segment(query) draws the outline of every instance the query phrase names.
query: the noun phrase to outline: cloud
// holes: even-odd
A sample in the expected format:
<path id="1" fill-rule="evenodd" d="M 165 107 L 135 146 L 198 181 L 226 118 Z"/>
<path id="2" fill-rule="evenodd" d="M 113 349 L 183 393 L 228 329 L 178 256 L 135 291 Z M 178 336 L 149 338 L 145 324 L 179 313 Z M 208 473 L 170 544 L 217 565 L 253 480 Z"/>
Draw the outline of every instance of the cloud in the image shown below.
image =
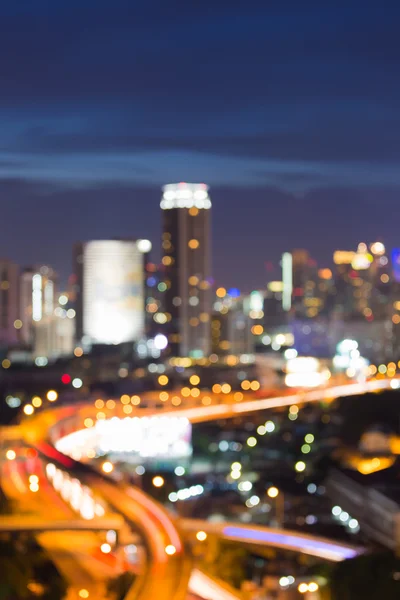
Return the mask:
<path id="1" fill-rule="evenodd" d="M 86 131 L 71 133 L 66 132 L 60 133 L 49 131 L 44 128 L 29 130 L 15 143 L 14 148 L 25 152 L 56 153 L 62 154 L 75 153 L 120 153 L 125 152 L 136 153 L 144 151 L 190 151 L 244 158 L 325 161 L 349 162 L 354 161 L 373 161 L 381 164 L 387 161 L 396 161 L 400 159 L 400 145 L 397 131 L 400 126 L 400 119 L 395 117 L 396 128 L 384 128 L 381 123 L 371 123 L 367 128 L 364 122 L 353 123 L 352 129 L 341 130 L 339 123 L 328 131 L 320 132 L 323 125 L 319 122 L 311 126 L 306 130 L 297 131 L 298 124 L 294 124 L 294 130 L 283 130 L 248 134 L 214 135 L 205 135 L 198 132 L 191 135 L 174 134 L 160 135 L 145 135 L 133 132 L 118 132 Z M 232 115 L 232 130 L 236 118 Z"/>
<path id="2" fill-rule="evenodd" d="M 400 8 L 392 2 L 384 11 L 369 2 L 361 11 L 352 3 L 285 0 L 280 5 L 256 1 L 251 8 L 224 1 L 197 6 L 180 0 L 170 3 L 154 0 L 136 5 L 125 0 L 53 4 L 47 0 L 39 0 L 32 5 L 4 6 L 0 21 L 0 53 L 9 58 L 0 64 L 0 76 L 3 83 L 0 107 L 2 127 L 0 175 L 89 185 L 97 181 L 158 185 L 165 180 L 191 178 L 209 181 L 213 184 L 271 185 L 302 193 L 320 186 L 399 185 L 396 168 L 400 153 L 398 141 L 400 89 L 397 68 L 400 52 L 397 25 Z"/>
<path id="3" fill-rule="evenodd" d="M 331 264 L 333 251 L 339 248 L 354 249 L 360 241 L 370 242 L 381 238 L 390 248 L 398 244 L 398 228 L 394 216 L 398 202 L 398 190 L 374 188 L 356 190 L 337 186 L 319 187 L 300 196 L 277 186 L 260 185 L 246 188 L 228 185 L 214 185 L 212 189 L 213 273 L 217 283 L 226 286 L 238 286 L 248 291 L 262 287 L 271 276 L 264 269 L 265 261 L 272 261 L 275 266 L 273 277 L 280 278 L 279 262 L 282 252 L 298 247 L 307 247 L 322 266 Z M 151 186 L 130 183 L 100 182 L 68 188 L 39 181 L 0 178 L 0 195 L 2 199 L 2 220 L 11 226 L 4 229 L 0 242 L 0 255 L 7 256 L 20 264 L 49 263 L 59 272 L 63 283 L 71 271 L 72 247 L 76 241 L 117 237 L 151 238 L 155 248 L 153 258 L 158 259 L 161 234 L 160 188 L 156 185 Z"/>

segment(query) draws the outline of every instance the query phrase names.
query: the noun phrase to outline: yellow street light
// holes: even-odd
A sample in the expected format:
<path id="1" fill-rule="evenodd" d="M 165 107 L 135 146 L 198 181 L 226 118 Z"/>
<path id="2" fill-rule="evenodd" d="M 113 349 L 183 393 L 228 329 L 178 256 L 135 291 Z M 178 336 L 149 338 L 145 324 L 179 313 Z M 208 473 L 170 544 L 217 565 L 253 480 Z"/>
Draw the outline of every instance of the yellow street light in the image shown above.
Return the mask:
<path id="1" fill-rule="evenodd" d="M 279 492 L 278 488 L 274 487 L 270 487 L 267 491 L 267 495 L 271 498 L 276 498 L 279 494 Z"/>
<path id="2" fill-rule="evenodd" d="M 275 500 L 275 516 L 276 522 L 278 527 L 283 527 L 285 518 L 285 505 L 284 494 L 275 486 L 271 486 L 267 491 L 268 497 Z"/>
<path id="3" fill-rule="evenodd" d="M 112 472 L 114 469 L 114 465 L 109 461 L 107 461 L 102 464 L 102 468 L 103 472 L 108 474 Z"/>
<path id="4" fill-rule="evenodd" d="M 158 488 L 162 487 L 164 484 L 164 478 L 160 476 L 155 476 L 152 481 L 153 485 Z"/>
<path id="5" fill-rule="evenodd" d="M 176 553 L 176 549 L 174 545 L 170 544 L 165 547 L 165 551 L 167 555 L 171 556 L 175 554 Z"/>
<path id="6" fill-rule="evenodd" d="M 16 458 L 16 454 L 15 451 L 10 449 L 11 450 L 7 450 L 6 454 L 6 458 L 9 460 L 14 460 Z"/>
<path id="7" fill-rule="evenodd" d="M 52 402 L 56 401 L 58 397 L 58 393 L 54 390 L 49 390 L 47 393 L 47 399 L 51 402 Z"/>
<path id="8" fill-rule="evenodd" d="M 306 465 L 304 461 L 298 461 L 295 465 L 295 470 L 300 473 L 300 472 L 304 472 L 306 468 Z"/>
<path id="9" fill-rule="evenodd" d="M 207 538 L 207 533 L 203 531 L 199 531 L 196 533 L 196 537 L 198 541 L 205 541 Z"/>

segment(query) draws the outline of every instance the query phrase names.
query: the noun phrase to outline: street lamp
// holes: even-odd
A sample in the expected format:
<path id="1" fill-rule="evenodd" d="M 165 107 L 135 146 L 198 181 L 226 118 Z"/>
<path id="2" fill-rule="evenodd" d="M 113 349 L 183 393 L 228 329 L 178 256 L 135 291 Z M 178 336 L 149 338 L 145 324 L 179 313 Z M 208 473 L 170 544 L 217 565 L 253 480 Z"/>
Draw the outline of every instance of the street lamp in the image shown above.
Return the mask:
<path id="1" fill-rule="evenodd" d="M 284 524 L 284 495 L 276 486 L 271 486 L 267 491 L 268 497 L 275 500 L 275 519 L 278 527 L 283 528 Z"/>
<path id="2" fill-rule="evenodd" d="M 157 488 L 161 488 L 164 484 L 165 482 L 163 477 L 159 476 L 155 476 L 152 481 L 153 486 Z"/>
<path id="3" fill-rule="evenodd" d="M 102 464 L 102 468 L 103 472 L 108 474 L 112 472 L 114 470 L 114 466 L 110 461 L 106 461 Z"/>

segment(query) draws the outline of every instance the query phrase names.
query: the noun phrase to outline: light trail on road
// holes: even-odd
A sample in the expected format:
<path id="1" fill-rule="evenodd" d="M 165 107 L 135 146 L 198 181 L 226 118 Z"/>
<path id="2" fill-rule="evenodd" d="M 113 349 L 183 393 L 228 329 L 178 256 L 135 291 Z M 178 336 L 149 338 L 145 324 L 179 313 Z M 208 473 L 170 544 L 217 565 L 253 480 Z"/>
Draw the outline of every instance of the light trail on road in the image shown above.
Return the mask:
<path id="1" fill-rule="evenodd" d="M 204 531 L 209 534 L 214 534 L 230 540 L 253 545 L 265 545 L 271 547 L 280 548 L 313 556 L 326 560 L 337 562 L 356 557 L 362 553 L 364 549 L 319 536 L 305 534 L 300 532 L 255 525 L 247 525 L 225 522 L 212 523 L 206 520 L 188 519 L 183 519 L 180 523 L 183 530 L 190 532 Z"/>
<path id="2" fill-rule="evenodd" d="M 361 550 L 331 540 L 284 530 L 239 525 L 226 523 L 216 524 L 186 520 L 176 524 L 164 508 L 138 489 L 118 483 L 60 453 L 49 443 L 50 433 L 58 424 L 72 420 L 78 428 L 84 417 L 95 413 L 94 406 L 84 403 L 74 406 L 52 406 L 50 410 L 40 411 L 32 417 L 25 419 L 18 427 L 2 428 L 3 445 L 21 440 L 37 449 L 44 461 L 58 464 L 61 469 L 70 470 L 97 494 L 101 496 L 130 525 L 142 533 L 149 555 L 149 559 L 145 571 L 138 579 L 127 595 L 125 600 L 186 600 L 188 583 L 191 592 L 207 600 L 237 600 L 237 596 L 200 571 L 194 570 L 190 578 L 192 564 L 179 531 L 181 526 L 187 531 L 198 529 L 216 532 L 223 537 L 243 543 L 269 545 L 319 557 L 328 560 L 337 561 L 356 556 Z M 227 402 L 187 408 L 164 408 L 161 414 L 185 417 L 194 423 L 233 417 L 254 412 L 327 399 L 349 396 L 393 388 L 393 379 L 380 379 L 359 383 L 351 383 L 272 397 L 247 399 L 243 402 Z M 17 494 L 23 495 L 27 490 L 20 473 L 13 468 L 6 476 L 6 489 L 8 477 Z M 160 414 L 159 409 L 140 408 L 136 410 L 135 415 L 146 416 Z"/>

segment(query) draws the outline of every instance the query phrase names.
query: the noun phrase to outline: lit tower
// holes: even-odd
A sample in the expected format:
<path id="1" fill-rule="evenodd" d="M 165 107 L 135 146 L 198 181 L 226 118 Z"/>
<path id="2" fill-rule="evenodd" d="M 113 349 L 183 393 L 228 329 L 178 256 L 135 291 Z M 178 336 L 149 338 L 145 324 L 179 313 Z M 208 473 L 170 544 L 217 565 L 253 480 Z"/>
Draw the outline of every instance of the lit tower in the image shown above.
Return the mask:
<path id="1" fill-rule="evenodd" d="M 163 211 L 162 262 L 165 268 L 165 282 L 167 286 L 165 293 L 165 308 L 168 318 L 169 340 L 173 354 L 179 356 L 188 356 L 199 358 L 210 355 L 211 346 L 211 330 L 210 326 L 211 310 L 211 283 L 210 279 L 211 257 L 211 226 L 210 217 L 211 201 L 208 194 L 208 187 L 204 184 L 179 183 L 164 186 L 161 207 Z"/>
<path id="2" fill-rule="evenodd" d="M 55 314 L 58 278 L 56 273 L 50 266 L 42 265 L 43 266 L 25 268 L 20 275 L 20 306 L 21 324 L 20 339 L 26 345 L 32 347 L 35 356 L 49 357 L 56 349 L 56 328 Z"/>
<path id="3" fill-rule="evenodd" d="M 147 240 L 111 240 L 96 240 L 80 243 L 75 246 L 75 266 L 76 284 L 75 288 L 76 328 L 77 341 L 87 346 L 94 344 L 118 344 L 138 341 L 144 334 L 144 268 L 147 253 L 151 250 L 151 242 Z"/>
<path id="4" fill-rule="evenodd" d="M 19 320 L 18 295 L 18 284 L 19 270 L 18 266 L 9 260 L 0 258 L 0 346 L 2 349 L 18 344 L 18 328 L 17 324 Z"/>

